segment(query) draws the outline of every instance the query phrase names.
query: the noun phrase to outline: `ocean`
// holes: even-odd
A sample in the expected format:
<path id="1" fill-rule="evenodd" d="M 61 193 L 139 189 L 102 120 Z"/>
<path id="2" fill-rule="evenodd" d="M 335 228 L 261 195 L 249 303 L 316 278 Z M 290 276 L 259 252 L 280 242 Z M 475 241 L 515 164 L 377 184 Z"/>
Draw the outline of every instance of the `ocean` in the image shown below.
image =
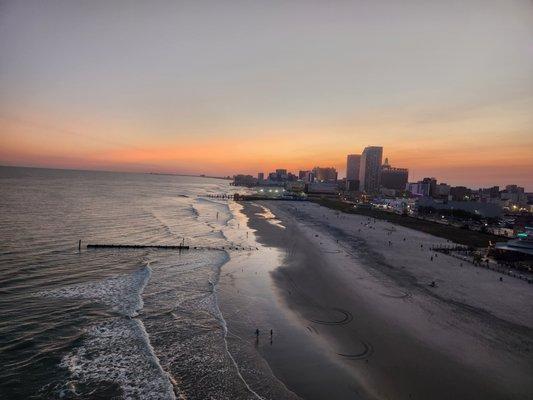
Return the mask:
<path id="1" fill-rule="evenodd" d="M 225 321 L 218 307 L 216 289 L 221 267 L 231 258 L 228 252 L 219 250 L 104 249 L 86 249 L 87 243 L 140 244 L 157 244 L 224 247 L 233 245 L 224 232 L 236 222 L 231 202 L 210 198 L 205 195 L 234 192 L 228 181 L 208 178 L 164 175 L 0 167 L 0 366 L 0 399 L 108 399 L 112 398 L 159 399 L 252 398 L 257 397 L 247 386 L 227 349 Z M 77 248 L 81 238 L 82 250 Z"/>

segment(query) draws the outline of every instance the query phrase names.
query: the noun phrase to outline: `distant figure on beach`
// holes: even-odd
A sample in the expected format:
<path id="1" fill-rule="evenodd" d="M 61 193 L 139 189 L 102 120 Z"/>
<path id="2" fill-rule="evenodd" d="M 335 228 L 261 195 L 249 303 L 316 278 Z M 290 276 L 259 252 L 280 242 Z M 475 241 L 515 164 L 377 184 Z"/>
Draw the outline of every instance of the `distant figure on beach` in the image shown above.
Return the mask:
<path id="1" fill-rule="evenodd" d="M 260 333 L 259 329 L 256 329 L 255 333 L 257 338 L 258 338 Z"/>
<path id="2" fill-rule="evenodd" d="M 436 287 L 436 285 L 435 281 L 432 281 L 430 284 L 431 287 Z"/>
<path id="3" fill-rule="evenodd" d="M 432 255 L 431 257 L 431 261 L 433 261 L 434 257 Z"/>
<path id="4" fill-rule="evenodd" d="M 270 335 L 272 338 L 273 334 L 273 329 L 271 329 L 270 331 Z"/>

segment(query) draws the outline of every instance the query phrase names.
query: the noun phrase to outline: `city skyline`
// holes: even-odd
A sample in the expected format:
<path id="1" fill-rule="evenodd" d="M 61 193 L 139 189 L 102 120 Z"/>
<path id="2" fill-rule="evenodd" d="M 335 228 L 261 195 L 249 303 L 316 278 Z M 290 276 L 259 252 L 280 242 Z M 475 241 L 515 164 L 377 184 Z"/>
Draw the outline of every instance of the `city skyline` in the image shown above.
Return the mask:
<path id="1" fill-rule="evenodd" d="M 253 174 L 282 167 L 295 172 L 318 165 L 333 166 L 345 177 L 346 154 L 360 153 L 363 148 L 379 142 L 394 166 L 408 168 L 413 181 L 431 176 L 455 185 L 482 187 L 514 183 L 533 191 L 533 47 L 533 3 L 526 1 L 498 2 L 474 0 L 449 4 L 438 2 L 381 2 L 289 3 L 264 8 L 260 4 L 176 3 L 157 2 L 148 4 L 53 2 L 3 2 L 0 6 L 0 165 L 213 175 Z"/>

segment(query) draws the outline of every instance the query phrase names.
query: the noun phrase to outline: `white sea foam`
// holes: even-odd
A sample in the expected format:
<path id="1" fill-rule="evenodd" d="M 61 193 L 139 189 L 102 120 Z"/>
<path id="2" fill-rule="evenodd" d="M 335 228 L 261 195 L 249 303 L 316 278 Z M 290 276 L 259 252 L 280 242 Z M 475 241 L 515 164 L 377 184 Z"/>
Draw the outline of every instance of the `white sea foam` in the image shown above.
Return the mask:
<path id="1" fill-rule="evenodd" d="M 135 317 L 143 307 L 142 293 L 151 276 L 152 271 L 149 264 L 132 273 L 106 279 L 101 281 L 72 285 L 38 293 L 47 297 L 77 299 L 90 299 L 100 304 L 105 304 L 120 315 L 89 328 L 81 345 L 62 358 L 61 366 L 70 371 L 73 384 L 106 381 L 118 383 L 126 399 L 175 399 L 174 390 L 170 377 L 162 368 L 154 352 L 142 322 Z"/>
<path id="2" fill-rule="evenodd" d="M 138 315 L 138 313 L 143 307 L 142 293 L 146 284 L 150 278 L 152 270 L 148 264 L 132 273 L 105 279 L 100 281 L 71 285 L 52 290 L 42 291 L 36 294 L 45 297 L 73 299 L 90 299 L 96 302 L 110 306 L 112 310 L 126 316 L 132 317 Z"/>
<path id="3" fill-rule="evenodd" d="M 123 391 L 124 399 L 176 399 L 170 378 L 163 370 L 149 343 L 147 335 L 141 322 L 137 319 L 123 318 L 115 318 L 110 321 L 92 327 L 88 332 L 82 346 L 78 347 L 63 358 L 61 365 L 69 370 L 73 380 L 82 383 L 98 382 L 103 380 L 118 383 Z"/>

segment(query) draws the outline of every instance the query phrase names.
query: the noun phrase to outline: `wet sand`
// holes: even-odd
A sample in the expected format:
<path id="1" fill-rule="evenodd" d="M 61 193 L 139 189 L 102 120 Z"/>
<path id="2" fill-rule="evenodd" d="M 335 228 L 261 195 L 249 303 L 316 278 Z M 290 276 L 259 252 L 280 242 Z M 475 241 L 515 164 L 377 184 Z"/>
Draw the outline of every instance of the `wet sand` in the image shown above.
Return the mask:
<path id="1" fill-rule="evenodd" d="M 220 282 L 220 304 L 229 328 L 228 343 L 233 354 L 240 354 L 237 361 L 247 382 L 264 398 L 290 398 L 295 395 L 308 399 L 332 398 L 429 399 L 531 399 L 533 363 L 531 354 L 533 339 L 532 287 L 521 280 L 499 282 L 497 273 L 468 266 L 460 267 L 457 259 L 440 254 L 430 262 L 429 244 L 444 240 L 381 221 L 371 222 L 365 217 L 354 215 L 339 215 L 314 203 L 266 202 L 260 205 L 246 204 L 243 211 L 252 230 L 244 240 L 260 242 L 259 250 L 236 258 L 224 266 Z M 262 332 L 256 343 L 254 332 L 257 326 Z M 436 289 L 427 286 L 432 279 L 438 282 Z M 271 345 L 268 332 L 272 327 L 275 331 Z M 267 207 L 276 217 L 269 216 L 261 206 Z"/>
<path id="2" fill-rule="evenodd" d="M 257 242 L 253 229 L 244 228 L 248 219 L 241 214 L 240 229 L 231 231 L 235 236 L 228 238 L 237 243 L 246 243 L 259 246 L 257 251 L 233 253 L 230 261 L 223 266 L 217 290 L 220 308 L 228 328 L 227 342 L 229 350 L 235 359 L 243 378 L 254 392 L 251 398 L 285 399 L 364 398 L 357 395 L 361 390 L 357 385 L 349 368 L 341 363 L 322 343 L 316 341 L 314 337 L 319 333 L 310 327 L 310 323 L 302 323 L 298 315 L 288 308 L 275 282 L 271 275 L 284 263 L 285 253 L 275 246 L 265 246 Z M 257 222 L 266 229 L 275 228 L 274 235 L 285 228 L 274 220 L 258 217 Z M 265 210 L 254 207 L 250 216 L 254 219 Z M 260 330 L 259 336 L 254 335 L 256 328 Z M 272 337 L 269 330 L 273 330 Z"/>

